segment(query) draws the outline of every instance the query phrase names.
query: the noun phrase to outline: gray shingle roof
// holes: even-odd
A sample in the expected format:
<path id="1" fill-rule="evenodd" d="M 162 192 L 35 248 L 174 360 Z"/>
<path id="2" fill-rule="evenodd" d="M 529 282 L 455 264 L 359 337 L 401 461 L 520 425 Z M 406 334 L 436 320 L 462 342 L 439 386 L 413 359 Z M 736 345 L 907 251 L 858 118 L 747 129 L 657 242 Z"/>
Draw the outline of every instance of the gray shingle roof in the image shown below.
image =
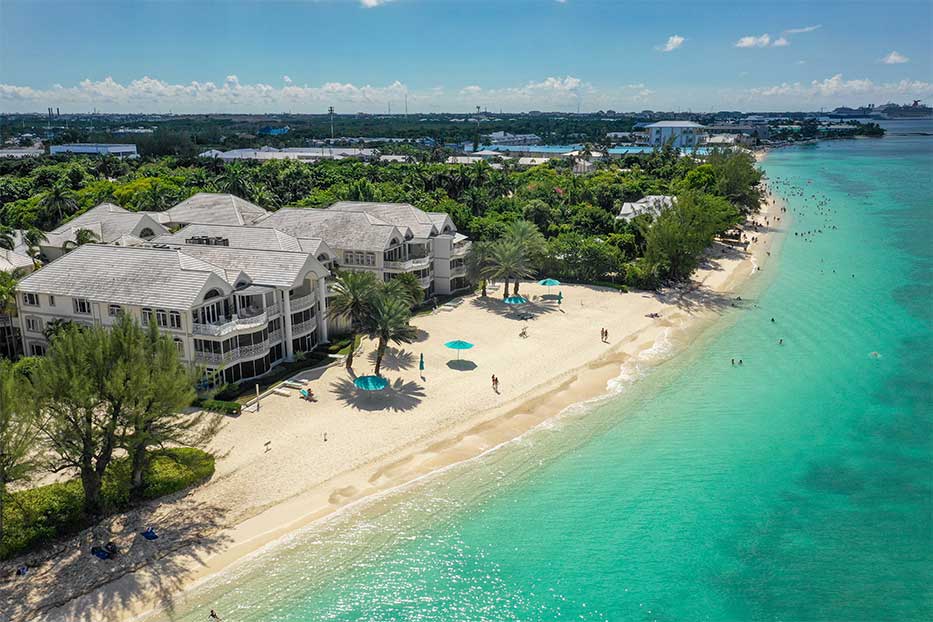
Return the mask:
<path id="1" fill-rule="evenodd" d="M 93 301 L 124 305 L 145 306 L 184 310 L 200 302 L 199 296 L 207 285 L 224 288 L 225 284 L 216 273 L 223 271 L 197 258 L 186 256 L 173 249 L 160 249 L 148 247 L 130 247 L 91 244 L 82 246 L 54 261 L 20 281 L 18 291 L 87 298 Z"/>
<path id="2" fill-rule="evenodd" d="M 401 242 L 404 238 L 404 231 L 369 214 L 359 212 L 306 208 L 283 208 L 258 223 L 261 227 L 271 227 L 300 238 L 321 238 L 329 247 L 337 249 L 379 252 L 392 246 L 390 242 L 394 238 Z"/>
<path id="3" fill-rule="evenodd" d="M 166 211 L 170 222 L 187 224 L 191 223 L 239 225 L 251 224 L 264 217 L 269 213 L 261 207 L 230 194 L 198 193 Z"/>
<path id="4" fill-rule="evenodd" d="M 165 228 L 145 213 L 132 212 L 111 203 L 102 203 L 46 234 L 50 245 L 59 246 L 70 240 L 74 240 L 76 230 L 83 229 L 91 231 L 99 242 L 108 243 L 118 239 L 122 236 L 133 234 L 139 229 L 146 227 L 150 228 L 155 235 L 168 232 Z"/>
<path id="5" fill-rule="evenodd" d="M 0 271 L 5 272 L 11 272 L 18 269 L 29 268 L 33 267 L 33 261 L 29 256 L 13 251 L 4 249 L 0 249 Z"/>
<path id="6" fill-rule="evenodd" d="M 312 269 L 318 277 L 323 277 L 330 273 L 318 261 L 306 253 L 272 250 L 243 249 L 219 246 L 193 245 L 177 246 L 179 252 L 207 263 L 224 268 L 227 272 L 226 280 L 233 286 L 238 272 L 245 273 L 253 284 L 283 287 L 294 287 L 304 275 L 308 268 Z"/>
<path id="7" fill-rule="evenodd" d="M 440 232 L 431 216 L 427 213 L 407 203 L 389 203 L 342 201 L 329 206 L 327 210 L 350 212 L 362 212 L 372 215 L 382 221 L 396 226 L 403 230 L 407 227 L 416 238 L 428 238 Z"/>
<path id="8" fill-rule="evenodd" d="M 188 239 L 199 237 L 220 237 L 229 241 L 229 247 L 244 249 L 302 251 L 301 244 L 298 238 L 288 234 L 269 227 L 250 227 L 223 225 L 191 224 L 173 234 L 161 236 L 152 241 L 160 243 L 177 244 L 185 244 Z"/>

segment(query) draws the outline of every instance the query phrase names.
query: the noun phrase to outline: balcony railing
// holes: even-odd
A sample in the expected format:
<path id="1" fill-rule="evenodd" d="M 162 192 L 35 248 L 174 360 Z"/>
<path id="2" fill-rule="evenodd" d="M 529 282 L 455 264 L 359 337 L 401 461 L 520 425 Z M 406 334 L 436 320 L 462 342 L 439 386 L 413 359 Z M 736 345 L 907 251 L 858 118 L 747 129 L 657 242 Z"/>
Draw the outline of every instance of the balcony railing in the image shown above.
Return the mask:
<path id="1" fill-rule="evenodd" d="M 270 342 L 277 342 L 281 340 L 282 334 L 282 330 L 277 330 L 269 333 L 269 338 Z"/>
<path id="2" fill-rule="evenodd" d="M 270 305 L 265 308 L 265 312 L 268 318 L 277 315 L 281 312 L 281 305 L 277 303 L 276 304 Z"/>
<path id="3" fill-rule="evenodd" d="M 467 268 L 464 264 L 456 267 L 451 267 L 450 271 L 450 275 L 452 278 L 465 276 L 467 273 Z"/>
<path id="4" fill-rule="evenodd" d="M 433 276 L 423 277 L 418 279 L 420 286 L 424 289 L 429 289 L 431 285 L 433 280 Z"/>
<path id="5" fill-rule="evenodd" d="M 263 341 L 263 342 L 247 346 L 239 347 L 224 353 L 202 352 L 195 352 L 195 361 L 199 363 L 214 365 L 227 365 L 242 359 L 247 359 L 263 355 L 269 351 L 269 341 Z"/>
<path id="6" fill-rule="evenodd" d="M 451 257 L 457 257 L 462 256 L 468 254 L 472 246 L 472 241 L 466 241 L 456 244 L 454 244 L 451 249 Z"/>
<path id="7" fill-rule="evenodd" d="M 313 305 L 314 301 L 314 294 L 309 294 L 307 295 L 290 299 L 290 309 L 292 313 L 306 309 Z"/>
<path id="8" fill-rule="evenodd" d="M 221 336 L 240 330 L 263 325 L 267 323 L 267 314 L 263 312 L 255 316 L 247 318 L 236 318 L 222 323 L 210 324 L 194 323 L 192 327 L 192 333 L 198 335 Z"/>
<path id="9" fill-rule="evenodd" d="M 409 272 L 407 271 L 419 270 L 429 266 L 431 262 L 431 256 L 426 256 L 424 257 L 412 258 L 402 261 L 384 261 L 384 269 L 388 270 Z"/>
<path id="10" fill-rule="evenodd" d="M 293 337 L 296 337 L 306 333 L 310 332 L 316 328 L 317 324 L 316 319 L 312 319 L 293 325 L 292 329 L 292 333 Z"/>

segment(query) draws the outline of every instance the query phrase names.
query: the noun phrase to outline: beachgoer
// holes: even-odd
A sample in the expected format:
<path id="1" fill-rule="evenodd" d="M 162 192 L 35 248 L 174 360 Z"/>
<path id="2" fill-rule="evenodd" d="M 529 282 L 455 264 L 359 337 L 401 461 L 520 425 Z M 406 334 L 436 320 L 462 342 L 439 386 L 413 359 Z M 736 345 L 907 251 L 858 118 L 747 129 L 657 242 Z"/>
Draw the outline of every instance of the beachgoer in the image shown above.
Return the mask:
<path id="1" fill-rule="evenodd" d="M 731 362 L 732 366 L 735 366 L 736 362 L 735 364 L 735 359 L 733 358 L 732 357 Z"/>
<path id="2" fill-rule="evenodd" d="M 327 431 L 323 432 L 323 441 L 326 442 L 327 442 Z"/>
<path id="3" fill-rule="evenodd" d="M 217 613 L 212 609 L 211 608 L 209 616 L 209 619 L 216 620 L 221 620 L 221 619 Z"/>
<path id="4" fill-rule="evenodd" d="M 741 359 L 739 359 L 739 364 L 740 366 L 743 365 L 743 360 Z"/>
<path id="5" fill-rule="evenodd" d="M 783 338 L 779 339 L 779 345 L 783 345 L 783 339 L 781 339 Z"/>
<path id="6" fill-rule="evenodd" d="M 491 377 L 491 385 L 494 390 L 495 390 L 496 386 L 496 378 L 494 374 Z"/>
<path id="7" fill-rule="evenodd" d="M 773 323 L 775 322 L 775 318 L 772 317 L 770 321 Z"/>

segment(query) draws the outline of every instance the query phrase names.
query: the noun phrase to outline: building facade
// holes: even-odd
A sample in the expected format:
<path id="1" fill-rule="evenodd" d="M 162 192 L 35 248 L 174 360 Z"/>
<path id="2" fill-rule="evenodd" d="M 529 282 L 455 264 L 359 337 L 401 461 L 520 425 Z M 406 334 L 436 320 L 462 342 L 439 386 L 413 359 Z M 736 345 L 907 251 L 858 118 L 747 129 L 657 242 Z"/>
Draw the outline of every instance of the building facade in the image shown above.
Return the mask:
<path id="1" fill-rule="evenodd" d="M 704 130 L 704 125 L 689 121 L 661 121 L 649 124 L 645 128 L 648 132 L 648 141 L 649 145 L 660 147 L 669 144 L 675 148 L 689 149 L 697 146 L 700 142 L 700 138 Z"/>
<path id="2" fill-rule="evenodd" d="M 91 143 L 75 143 L 71 144 L 52 145 L 50 148 L 50 155 L 65 155 L 69 154 L 92 155 L 110 155 L 122 158 L 138 158 L 137 148 L 135 144 L 113 144 Z"/>
<path id="3" fill-rule="evenodd" d="M 82 325 L 110 326 L 123 314 L 147 325 L 154 320 L 160 331 L 174 339 L 182 360 L 205 370 L 205 382 L 213 384 L 237 382 L 264 374 L 278 364 L 327 341 L 325 279 L 329 272 L 309 253 L 271 250 L 250 250 L 192 245 L 128 247 L 87 243 L 20 281 L 17 287 L 18 319 L 25 355 L 43 355 L 48 347 L 47 329 L 52 322 L 71 322 Z"/>

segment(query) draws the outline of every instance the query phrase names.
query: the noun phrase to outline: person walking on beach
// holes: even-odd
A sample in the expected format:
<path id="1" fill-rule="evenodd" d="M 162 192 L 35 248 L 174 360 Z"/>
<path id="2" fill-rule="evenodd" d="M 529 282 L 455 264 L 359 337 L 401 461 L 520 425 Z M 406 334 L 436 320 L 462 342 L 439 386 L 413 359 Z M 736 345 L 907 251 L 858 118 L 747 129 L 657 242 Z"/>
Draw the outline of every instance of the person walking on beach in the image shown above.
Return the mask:
<path id="1" fill-rule="evenodd" d="M 491 377 L 491 385 L 494 391 L 495 391 L 496 387 L 496 376 L 493 374 Z"/>
<path id="2" fill-rule="evenodd" d="M 209 619 L 214 620 L 216 620 L 220 621 L 221 619 L 217 613 L 212 609 L 211 608 L 209 616 Z"/>

